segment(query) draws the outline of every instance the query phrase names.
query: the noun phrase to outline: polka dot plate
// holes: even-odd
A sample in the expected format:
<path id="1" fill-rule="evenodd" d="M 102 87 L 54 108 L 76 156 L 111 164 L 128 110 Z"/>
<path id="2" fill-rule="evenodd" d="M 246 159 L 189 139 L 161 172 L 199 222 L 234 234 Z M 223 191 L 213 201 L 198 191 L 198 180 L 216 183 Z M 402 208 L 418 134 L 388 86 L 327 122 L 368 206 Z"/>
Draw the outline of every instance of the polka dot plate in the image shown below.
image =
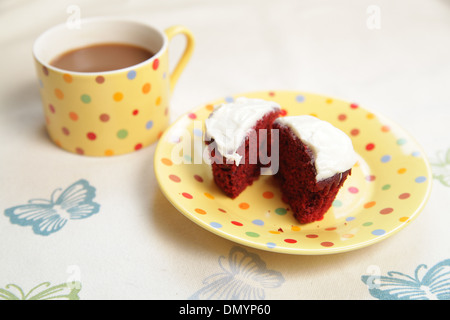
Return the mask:
<path id="1" fill-rule="evenodd" d="M 182 213 L 194 222 L 217 235 L 238 243 L 259 249 L 288 254 L 315 255 L 344 252 L 374 244 L 396 233 L 416 218 L 427 201 L 431 186 L 431 173 L 429 165 L 420 147 L 412 137 L 394 123 L 355 104 L 319 95 L 289 91 L 268 91 L 243 94 L 227 97 L 202 106 L 183 116 L 167 129 L 159 141 L 155 155 L 155 172 L 162 191 L 170 202 Z M 282 106 L 282 116 L 309 114 L 331 123 L 349 135 L 358 154 L 358 161 L 352 170 L 352 174 L 346 181 L 329 210 L 321 221 L 301 225 L 293 218 L 290 208 L 283 200 L 274 177 L 270 175 L 263 175 L 235 199 L 227 198 L 214 183 L 203 138 L 203 123 L 217 103 L 233 101 L 238 95 L 275 101 Z"/>

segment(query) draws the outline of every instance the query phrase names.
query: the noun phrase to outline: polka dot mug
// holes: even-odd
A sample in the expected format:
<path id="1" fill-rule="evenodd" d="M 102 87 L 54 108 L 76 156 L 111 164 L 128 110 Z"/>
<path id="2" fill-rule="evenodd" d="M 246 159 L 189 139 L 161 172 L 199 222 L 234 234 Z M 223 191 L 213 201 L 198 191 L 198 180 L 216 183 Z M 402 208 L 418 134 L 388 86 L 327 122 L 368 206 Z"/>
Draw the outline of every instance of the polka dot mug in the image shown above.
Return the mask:
<path id="1" fill-rule="evenodd" d="M 172 26 L 162 32 L 142 22 L 107 18 L 82 19 L 79 28 L 74 28 L 64 24 L 53 27 L 42 34 L 34 43 L 33 54 L 37 71 L 47 130 L 52 141 L 61 148 L 74 153 L 91 156 L 108 156 L 129 153 L 150 145 L 158 139 L 169 124 L 169 103 L 170 95 L 181 73 L 191 56 L 194 45 L 193 34 L 184 26 Z M 103 72 L 76 72 L 59 69 L 49 64 L 58 55 L 73 49 L 101 43 L 125 43 L 140 46 L 157 53 L 150 58 L 136 65 L 121 69 Z M 168 43 L 178 33 L 186 37 L 186 47 L 173 72 L 169 73 Z"/>

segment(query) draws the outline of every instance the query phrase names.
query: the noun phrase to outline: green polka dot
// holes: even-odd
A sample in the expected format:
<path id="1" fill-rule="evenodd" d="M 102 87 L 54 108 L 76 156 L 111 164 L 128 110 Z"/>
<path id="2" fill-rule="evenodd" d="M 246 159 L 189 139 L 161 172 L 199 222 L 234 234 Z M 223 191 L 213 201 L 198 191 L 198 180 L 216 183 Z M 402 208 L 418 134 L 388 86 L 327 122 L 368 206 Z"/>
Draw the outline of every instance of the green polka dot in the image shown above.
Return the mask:
<path id="1" fill-rule="evenodd" d="M 385 184 L 387 185 L 382 186 L 382 190 L 388 190 L 392 187 L 391 186 L 390 184 Z"/>
<path id="2" fill-rule="evenodd" d="M 365 226 L 370 226 L 374 223 L 370 222 L 366 222 L 361 225 L 367 227 Z"/>
<path id="3" fill-rule="evenodd" d="M 407 142 L 406 139 L 402 138 L 401 138 L 397 140 L 397 144 L 399 145 L 403 145 Z"/>
<path id="4" fill-rule="evenodd" d="M 246 235 L 250 237 L 259 237 L 260 235 L 258 233 L 252 232 L 246 232 Z"/>
<path id="5" fill-rule="evenodd" d="M 84 93 L 81 97 L 81 101 L 84 103 L 90 103 L 91 101 L 91 97 L 89 95 L 85 94 Z"/>
<path id="6" fill-rule="evenodd" d="M 279 215 L 285 215 L 287 212 L 288 211 L 284 208 L 277 208 L 276 210 L 275 208 L 275 213 Z"/>
<path id="7" fill-rule="evenodd" d="M 128 135 L 128 131 L 124 129 L 122 129 L 117 132 L 117 136 L 119 139 L 123 139 L 127 137 Z"/>
<path id="8" fill-rule="evenodd" d="M 333 207 L 340 207 L 342 206 L 342 202 L 339 200 L 335 199 L 332 204 Z"/>

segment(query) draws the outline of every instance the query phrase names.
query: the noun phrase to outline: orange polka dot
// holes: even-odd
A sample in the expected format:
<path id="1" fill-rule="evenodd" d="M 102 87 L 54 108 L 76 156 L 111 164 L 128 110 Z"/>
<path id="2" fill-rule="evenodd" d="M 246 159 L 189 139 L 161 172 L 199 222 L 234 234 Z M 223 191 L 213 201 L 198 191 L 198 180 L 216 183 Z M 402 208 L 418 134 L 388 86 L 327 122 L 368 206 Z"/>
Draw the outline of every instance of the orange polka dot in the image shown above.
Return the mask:
<path id="1" fill-rule="evenodd" d="M 331 104 L 333 101 L 333 99 L 329 98 L 327 100 L 326 98 L 326 103 L 329 104 Z"/>
<path id="2" fill-rule="evenodd" d="M 402 217 L 398 219 L 400 220 L 398 221 L 403 222 L 407 222 L 409 219 L 409 217 Z"/>
<path id="3" fill-rule="evenodd" d="M 54 142 L 57 146 L 62 147 L 62 145 L 60 141 L 58 140 L 54 140 Z"/>
<path id="4" fill-rule="evenodd" d="M 158 96 L 155 102 L 156 106 L 159 106 L 161 103 L 161 98 L 162 97 Z"/>
<path id="5" fill-rule="evenodd" d="M 374 206 L 375 206 L 376 202 L 374 201 L 370 201 L 372 202 L 368 202 L 364 204 L 364 208 L 370 208 Z"/>
<path id="6" fill-rule="evenodd" d="M 372 113 L 369 113 L 366 115 L 367 119 L 374 119 L 375 117 L 376 116 Z"/>
<path id="7" fill-rule="evenodd" d="M 274 194 L 272 192 L 268 191 L 267 191 L 263 193 L 263 197 L 266 199 L 270 199 L 274 197 Z"/>
<path id="8" fill-rule="evenodd" d="M 70 119 L 74 121 L 77 121 L 79 117 L 78 117 L 77 113 L 73 112 L 70 112 L 69 115 Z"/>
<path id="9" fill-rule="evenodd" d="M 166 158 L 162 158 L 161 161 L 162 163 L 168 166 L 171 166 L 173 163 L 170 159 Z"/>
<path id="10" fill-rule="evenodd" d="M 122 100 L 123 98 L 123 93 L 119 92 L 115 92 L 117 93 L 114 93 L 113 97 L 114 101 L 118 102 Z"/>
<path id="11" fill-rule="evenodd" d="M 203 215 L 206 214 L 206 211 L 202 209 L 196 208 L 195 211 L 196 212 Z"/>
<path id="12" fill-rule="evenodd" d="M 405 168 L 401 168 L 397 171 L 398 173 L 399 174 L 403 174 L 408 170 Z"/>
<path id="13" fill-rule="evenodd" d="M 66 74 L 63 75 L 63 78 L 66 83 L 71 83 L 72 81 L 73 80 L 71 75 L 66 73 Z"/>
<path id="14" fill-rule="evenodd" d="M 106 155 L 104 156 L 110 156 L 114 155 L 114 151 L 110 149 L 106 150 L 105 150 L 104 154 Z"/>
<path id="15" fill-rule="evenodd" d="M 280 232 L 278 231 L 269 231 L 269 233 L 274 234 L 280 234 Z"/>
<path id="16" fill-rule="evenodd" d="M 309 115 L 317 118 L 318 117 L 317 114 L 313 113 L 312 113 Z"/>
<path id="17" fill-rule="evenodd" d="M 212 199 L 214 199 L 214 196 L 210 194 L 205 192 L 204 194 L 207 198 Z"/>
<path id="18" fill-rule="evenodd" d="M 355 237 L 354 236 L 354 234 L 343 234 L 342 237 L 348 239 Z"/>
<path id="19" fill-rule="evenodd" d="M 212 104 L 208 104 L 208 106 L 207 104 L 205 108 L 210 111 L 213 111 L 214 110 L 214 106 Z"/>
<path id="20" fill-rule="evenodd" d="M 244 210 L 248 209 L 250 207 L 248 203 L 243 202 L 239 204 L 239 208 L 240 208 Z"/>
<path id="21" fill-rule="evenodd" d="M 59 99 L 63 99 L 64 97 L 64 96 L 63 92 L 59 89 L 58 88 L 54 90 L 55 96 Z"/>
<path id="22" fill-rule="evenodd" d="M 145 94 L 149 93 L 151 88 L 151 87 L 150 83 L 145 83 L 142 88 L 142 92 Z"/>
<path id="23" fill-rule="evenodd" d="M 298 226 L 292 226 L 291 229 L 293 231 L 299 231 L 302 229 Z"/>
<path id="24" fill-rule="evenodd" d="M 384 132 L 389 132 L 390 131 L 390 127 L 385 125 L 381 127 L 381 131 Z"/>

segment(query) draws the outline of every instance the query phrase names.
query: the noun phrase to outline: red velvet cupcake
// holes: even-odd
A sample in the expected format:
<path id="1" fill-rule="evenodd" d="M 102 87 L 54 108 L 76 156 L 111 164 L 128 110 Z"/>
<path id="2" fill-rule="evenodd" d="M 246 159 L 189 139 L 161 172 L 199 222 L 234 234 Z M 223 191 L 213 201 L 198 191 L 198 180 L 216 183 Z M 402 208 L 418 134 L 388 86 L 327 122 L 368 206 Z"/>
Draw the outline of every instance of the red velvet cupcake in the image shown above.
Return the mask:
<path id="1" fill-rule="evenodd" d="M 276 103 L 259 99 L 250 99 L 242 97 L 230 103 L 217 105 L 205 123 L 206 131 L 205 142 L 208 146 L 211 157 L 212 170 L 215 183 L 227 196 L 234 199 L 260 176 L 262 168 L 270 165 L 271 131 L 273 121 L 279 116 L 281 107 Z"/>
<path id="2" fill-rule="evenodd" d="M 330 207 L 338 192 L 347 178 L 351 173 L 351 169 L 356 162 L 356 154 L 353 149 L 351 140 L 346 134 L 329 123 L 310 116 L 281 117 L 274 122 L 273 128 L 279 130 L 279 169 L 275 177 L 279 180 L 283 197 L 290 206 L 296 219 L 303 224 L 321 220 Z"/>

